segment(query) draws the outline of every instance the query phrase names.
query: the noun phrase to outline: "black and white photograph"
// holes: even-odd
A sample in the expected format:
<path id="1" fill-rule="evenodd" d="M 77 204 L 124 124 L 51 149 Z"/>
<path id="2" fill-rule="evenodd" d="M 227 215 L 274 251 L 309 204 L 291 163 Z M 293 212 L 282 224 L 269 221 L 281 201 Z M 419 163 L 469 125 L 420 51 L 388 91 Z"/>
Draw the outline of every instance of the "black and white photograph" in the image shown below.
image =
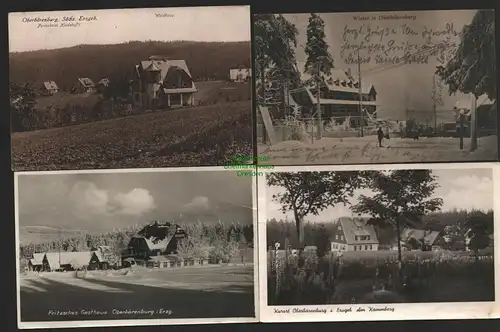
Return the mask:
<path id="1" fill-rule="evenodd" d="M 268 269 L 261 268 L 261 308 L 268 306 L 273 308 L 266 317 L 261 313 L 262 319 L 289 320 L 292 313 L 309 313 L 318 320 L 325 319 L 321 312 L 327 313 L 326 319 L 345 319 L 360 320 L 378 318 L 374 312 L 384 312 L 389 319 L 407 319 L 425 316 L 436 318 L 457 315 L 487 317 L 495 305 L 494 222 L 494 184 L 492 168 L 474 164 L 459 168 L 448 165 L 444 168 L 344 170 L 320 170 L 268 172 L 259 182 L 259 191 L 264 191 L 265 200 L 259 196 L 260 221 L 266 221 L 265 232 L 261 230 L 260 235 L 265 246 L 260 247 L 260 260 L 266 259 Z M 405 307 L 404 304 L 426 304 L 420 307 Z M 291 311 L 301 305 L 305 311 Z M 440 306 L 439 313 L 433 304 Z"/>
<path id="2" fill-rule="evenodd" d="M 495 14 L 493 10 L 429 10 L 424 11 L 330 13 L 254 14 L 253 20 L 255 47 L 255 89 L 257 116 L 257 151 L 262 164 L 283 165 L 324 165 L 441 162 L 473 162 L 498 161 L 496 87 L 495 32 Z"/>
<path id="3" fill-rule="evenodd" d="M 18 265 L 18 323 L 20 328 L 147 325 L 153 324 L 184 324 L 240 322 L 252 322 L 256 320 L 256 272 L 254 238 L 253 184 L 251 177 L 240 177 L 234 172 L 211 168 L 192 170 L 176 169 L 161 171 L 138 171 L 36 172 L 17 173 L 16 177 Z M 213 190 L 223 185 L 224 190 Z"/>
<path id="4" fill-rule="evenodd" d="M 223 166 L 236 154 L 251 156 L 253 152 L 251 41 L 251 18 L 249 6 L 213 7 L 193 7 L 13 13 L 9 13 L 9 53 L 10 105 L 12 128 L 12 171 L 36 171 L 200 166 Z"/>

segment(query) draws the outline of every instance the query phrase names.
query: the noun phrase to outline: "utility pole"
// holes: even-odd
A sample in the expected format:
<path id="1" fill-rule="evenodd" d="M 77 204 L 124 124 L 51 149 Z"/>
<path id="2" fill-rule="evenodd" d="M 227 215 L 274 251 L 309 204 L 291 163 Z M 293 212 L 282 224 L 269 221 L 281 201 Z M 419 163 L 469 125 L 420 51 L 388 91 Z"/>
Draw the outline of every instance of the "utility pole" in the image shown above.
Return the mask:
<path id="1" fill-rule="evenodd" d="M 358 75 L 358 85 L 359 101 L 359 105 L 360 125 L 360 137 L 364 137 L 364 121 L 362 103 L 362 91 L 361 70 L 360 51 L 358 47 L 357 53 Z"/>
<path id="2" fill-rule="evenodd" d="M 471 117 L 470 128 L 470 150 L 471 152 L 476 150 L 477 148 L 477 109 L 476 111 L 477 105 L 477 99 L 474 93 L 470 93 L 471 101 L 470 113 Z"/>
<path id="3" fill-rule="evenodd" d="M 321 138 L 322 134 L 322 116 L 321 112 L 320 95 L 320 90 L 321 86 L 320 79 L 320 63 L 318 60 L 317 67 L 317 82 L 316 86 L 317 94 L 317 104 L 318 124 L 318 139 Z"/>
<path id="4" fill-rule="evenodd" d="M 434 72 L 433 77 L 433 103 L 434 121 L 434 129 L 436 136 L 437 134 L 437 115 L 436 102 L 437 94 L 436 79 L 436 75 Z"/>

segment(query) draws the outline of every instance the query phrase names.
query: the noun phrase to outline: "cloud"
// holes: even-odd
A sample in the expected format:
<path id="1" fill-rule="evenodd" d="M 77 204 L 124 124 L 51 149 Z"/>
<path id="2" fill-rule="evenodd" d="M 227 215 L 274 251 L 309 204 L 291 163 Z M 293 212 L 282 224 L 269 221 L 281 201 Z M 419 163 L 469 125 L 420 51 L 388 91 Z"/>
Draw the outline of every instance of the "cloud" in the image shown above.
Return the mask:
<path id="1" fill-rule="evenodd" d="M 115 194 L 111 194 L 108 190 L 98 188 L 94 182 L 80 181 L 73 185 L 69 194 L 69 198 L 75 209 L 73 213 L 81 218 L 96 216 L 108 217 L 115 215 L 128 215 L 139 216 L 150 212 L 156 208 L 154 199 L 147 189 L 136 188 L 126 193 L 119 192 Z"/>
<path id="2" fill-rule="evenodd" d="M 491 178 L 485 177 L 480 177 L 476 175 L 466 175 L 464 176 L 460 176 L 453 180 L 452 188 L 447 192 L 442 194 L 443 202 L 443 210 L 460 209 L 478 209 L 487 210 L 493 208 L 493 182 Z"/>
<path id="3" fill-rule="evenodd" d="M 209 210 L 210 206 L 209 200 L 207 197 L 203 196 L 195 196 L 192 201 L 184 205 L 184 209 L 189 211 L 196 210 Z"/>
<path id="4" fill-rule="evenodd" d="M 118 213 L 122 214 L 139 216 L 155 209 L 156 207 L 154 199 L 148 190 L 144 189 L 136 188 L 125 194 L 119 193 L 114 197 L 114 201 L 118 207 Z"/>

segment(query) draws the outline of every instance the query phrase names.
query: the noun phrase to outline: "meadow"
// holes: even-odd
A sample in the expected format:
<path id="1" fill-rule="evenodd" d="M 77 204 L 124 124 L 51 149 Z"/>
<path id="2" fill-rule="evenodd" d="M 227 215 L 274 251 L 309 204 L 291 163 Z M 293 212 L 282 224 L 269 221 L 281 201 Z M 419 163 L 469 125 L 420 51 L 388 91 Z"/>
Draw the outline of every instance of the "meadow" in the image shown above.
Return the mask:
<path id="1" fill-rule="evenodd" d="M 484 252 L 477 256 L 468 252 L 448 251 L 424 252 L 420 251 L 403 251 L 403 260 L 401 268 L 397 258 L 397 251 L 382 250 L 374 252 L 346 252 L 341 255 L 330 253 L 319 259 L 313 253 L 300 258 L 288 252 L 268 251 L 268 305 L 378 303 L 463 302 L 494 301 L 494 264 L 492 252 Z"/>

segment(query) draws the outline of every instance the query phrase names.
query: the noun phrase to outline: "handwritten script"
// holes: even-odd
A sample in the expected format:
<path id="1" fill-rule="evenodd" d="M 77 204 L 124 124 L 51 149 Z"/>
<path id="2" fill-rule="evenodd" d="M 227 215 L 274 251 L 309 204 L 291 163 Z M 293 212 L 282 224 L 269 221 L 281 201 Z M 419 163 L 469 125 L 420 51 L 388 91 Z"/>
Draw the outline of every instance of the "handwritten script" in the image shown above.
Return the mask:
<path id="1" fill-rule="evenodd" d="M 408 64 L 420 64 L 429 63 L 429 58 L 435 58 L 439 63 L 444 64 L 449 60 L 458 46 L 460 33 L 456 28 L 454 23 L 445 23 L 441 28 L 432 28 L 417 22 L 400 21 L 388 27 L 387 22 L 383 25 L 372 22 L 365 23 L 360 17 L 355 17 L 355 26 L 345 25 L 342 34 L 342 42 L 340 56 L 346 64 L 369 64 L 390 65 L 403 63 Z"/>
<path id="2" fill-rule="evenodd" d="M 85 23 L 93 22 L 98 20 L 98 17 L 94 15 L 90 16 L 84 15 L 66 15 L 68 16 L 54 17 L 23 17 L 22 20 L 23 23 L 36 25 L 37 28 L 56 28 L 79 27 Z"/>

